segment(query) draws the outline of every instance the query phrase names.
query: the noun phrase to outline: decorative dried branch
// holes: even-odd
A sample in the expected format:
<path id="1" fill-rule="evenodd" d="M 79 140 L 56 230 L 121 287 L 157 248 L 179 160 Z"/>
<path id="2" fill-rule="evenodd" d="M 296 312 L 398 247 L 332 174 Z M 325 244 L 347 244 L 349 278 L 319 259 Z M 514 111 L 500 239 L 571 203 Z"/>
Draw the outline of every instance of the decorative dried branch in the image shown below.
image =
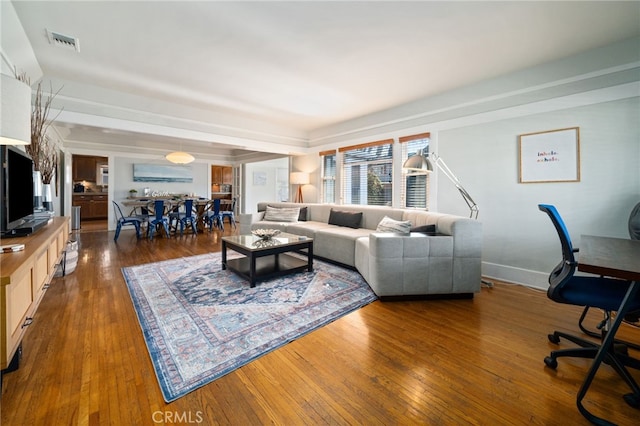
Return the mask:
<path id="1" fill-rule="evenodd" d="M 48 119 L 52 101 L 55 98 L 62 88 L 54 93 L 52 87 L 47 98 L 43 100 L 42 84 L 39 82 L 37 88 L 32 111 L 31 124 L 31 144 L 26 146 L 26 150 L 32 158 L 34 164 L 34 168 L 42 173 L 50 171 L 48 170 L 43 170 L 42 166 L 47 164 L 50 168 L 52 163 L 55 168 L 56 162 L 51 158 L 44 158 L 48 155 L 51 155 L 52 149 L 45 153 L 44 148 L 46 143 L 45 138 L 47 130 L 57 116 L 52 119 Z M 49 183 L 44 181 L 44 174 L 43 177 L 43 183 Z M 57 151 L 55 151 L 56 155 L 57 158 Z"/>
<path id="2" fill-rule="evenodd" d="M 41 147 L 39 169 L 41 173 L 42 182 L 45 184 L 50 184 L 57 168 L 58 158 L 58 146 L 52 139 L 45 135 L 40 143 Z"/>
<path id="3" fill-rule="evenodd" d="M 57 168 L 58 156 L 58 148 L 57 143 L 48 137 L 46 133 L 51 124 L 57 116 L 52 119 L 48 119 L 52 101 L 63 88 L 54 93 L 51 87 L 47 98 L 43 100 L 42 84 L 39 82 L 37 88 L 31 115 L 31 144 L 25 146 L 25 150 L 31 157 L 33 161 L 35 170 L 41 172 L 42 182 L 46 184 L 50 184 Z M 31 83 L 25 72 L 19 73 L 14 66 L 14 75 L 16 79 L 25 83 L 31 87 Z"/>

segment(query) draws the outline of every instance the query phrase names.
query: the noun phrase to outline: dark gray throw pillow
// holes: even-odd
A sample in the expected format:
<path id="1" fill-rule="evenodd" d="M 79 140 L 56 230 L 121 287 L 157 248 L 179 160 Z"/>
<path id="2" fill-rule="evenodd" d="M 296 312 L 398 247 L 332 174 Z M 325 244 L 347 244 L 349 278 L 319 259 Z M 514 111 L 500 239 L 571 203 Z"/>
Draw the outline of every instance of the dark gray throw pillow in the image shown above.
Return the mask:
<path id="1" fill-rule="evenodd" d="M 300 207 L 299 218 L 298 216 L 298 221 L 307 221 L 307 213 L 308 207 Z"/>
<path id="2" fill-rule="evenodd" d="M 331 209 L 329 218 L 328 223 L 334 225 L 353 228 L 356 229 L 360 228 L 361 223 L 363 214 L 362 212 L 355 212 L 343 211 Z"/>
<path id="3" fill-rule="evenodd" d="M 436 233 L 436 226 L 437 225 L 434 224 L 430 225 L 426 225 L 418 226 L 411 228 L 410 232 L 416 232 L 423 233 L 429 235 L 435 235 Z"/>

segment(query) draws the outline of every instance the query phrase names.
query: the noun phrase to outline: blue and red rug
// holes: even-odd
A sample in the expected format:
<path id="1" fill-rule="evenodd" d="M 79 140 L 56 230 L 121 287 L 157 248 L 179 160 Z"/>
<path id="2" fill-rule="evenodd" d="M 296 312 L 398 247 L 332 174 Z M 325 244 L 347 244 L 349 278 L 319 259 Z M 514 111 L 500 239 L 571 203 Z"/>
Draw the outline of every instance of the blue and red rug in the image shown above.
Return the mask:
<path id="1" fill-rule="evenodd" d="M 314 272 L 302 272 L 258 283 L 253 289 L 248 282 L 230 271 L 221 269 L 220 252 L 202 255 L 128 267 L 122 269 L 146 342 L 165 401 L 170 402 L 242 366 L 263 355 L 376 300 L 376 296 L 357 272 L 314 259 Z"/>

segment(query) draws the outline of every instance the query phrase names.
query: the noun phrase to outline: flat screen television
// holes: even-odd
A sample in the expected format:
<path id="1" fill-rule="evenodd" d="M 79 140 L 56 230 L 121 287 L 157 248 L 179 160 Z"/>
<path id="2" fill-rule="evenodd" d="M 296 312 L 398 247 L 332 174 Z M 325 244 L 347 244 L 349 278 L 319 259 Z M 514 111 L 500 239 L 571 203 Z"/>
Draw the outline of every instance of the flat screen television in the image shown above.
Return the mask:
<path id="1" fill-rule="evenodd" d="M 2 233 L 4 234 L 14 229 L 20 228 L 34 212 L 34 194 L 33 171 L 33 161 L 25 152 L 13 146 L 7 145 L 2 145 L 0 150 L 1 154 L 1 174 L 0 197 L 2 204 L 0 211 L 0 224 Z"/>

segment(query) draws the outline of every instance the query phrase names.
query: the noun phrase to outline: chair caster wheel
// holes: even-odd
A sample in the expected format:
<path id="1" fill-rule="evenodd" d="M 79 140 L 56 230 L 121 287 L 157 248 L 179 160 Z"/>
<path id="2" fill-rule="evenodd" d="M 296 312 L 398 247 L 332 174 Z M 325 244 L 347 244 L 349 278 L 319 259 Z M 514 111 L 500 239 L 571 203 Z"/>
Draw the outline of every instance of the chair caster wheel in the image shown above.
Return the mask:
<path id="1" fill-rule="evenodd" d="M 544 358 L 544 362 L 546 366 L 555 370 L 556 369 L 558 364 L 556 359 L 550 356 L 548 356 Z"/>
<path id="2" fill-rule="evenodd" d="M 637 409 L 640 408 L 640 395 L 632 393 L 624 394 L 623 398 L 628 405 L 632 407 Z"/>
<path id="3" fill-rule="evenodd" d="M 560 340 L 560 338 L 554 334 L 550 334 L 548 335 L 548 339 L 551 343 L 558 344 L 559 344 Z"/>

